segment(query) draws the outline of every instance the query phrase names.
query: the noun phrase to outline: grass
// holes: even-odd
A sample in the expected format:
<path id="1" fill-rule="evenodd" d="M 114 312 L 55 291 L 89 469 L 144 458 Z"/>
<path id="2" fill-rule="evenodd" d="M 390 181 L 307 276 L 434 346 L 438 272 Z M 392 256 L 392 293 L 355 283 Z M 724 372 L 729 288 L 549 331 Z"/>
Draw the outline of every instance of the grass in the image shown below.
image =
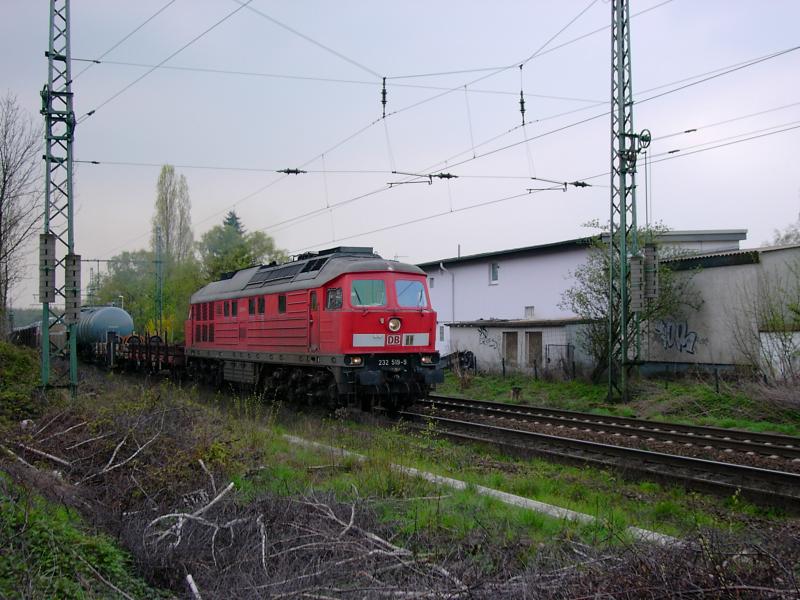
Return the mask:
<path id="1" fill-rule="evenodd" d="M 132 572 L 130 557 L 107 536 L 88 532 L 78 515 L 65 507 L 50 503 L 39 496 L 11 483 L 6 475 L 0 470 L 0 539 L 5 540 L 0 555 L 0 598 L 64 598 L 85 599 L 118 597 L 109 585 L 103 582 L 98 575 L 135 598 L 156 598 L 167 596 L 152 588 Z"/>
<path id="2" fill-rule="evenodd" d="M 638 417 L 657 420 L 800 436 L 800 410 L 760 398 L 756 386 L 747 386 L 734 383 L 721 382 L 719 393 L 711 383 L 690 380 L 672 381 L 639 380 L 635 399 L 629 404 L 610 403 L 606 401 L 607 386 L 599 384 L 592 384 L 579 381 L 544 381 L 517 374 L 506 377 L 483 374 L 470 378 L 468 387 L 463 388 L 455 376 L 447 372 L 444 384 L 438 386 L 438 393 L 492 401 L 511 402 L 511 389 L 517 386 L 521 391 L 521 402 L 535 405 L 625 417 Z"/>
<path id="3" fill-rule="evenodd" d="M 410 547 L 421 532 L 464 543 L 488 524 L 495 543 L 547 542 L 555 537 L 576 537 L 593 544 L 609 544 L 626 538 L 626 527 L 635 526 L 677 536 L 687 535 L 704 526 L 734 532 L 750 521 L 779 519 L 781 514 L 735 499 L 710 497 L 650 482 L 638 483 L 625 482 L 610 471 L 557 465 L 541 460 L 516 460 L 492 451 L 458 445 L 436 438 L 433 429 L 411 434 L 397 428 L 388 430 L 340 419 L 319 420 L 313 416 L 291 415 L 253 450 L 262 458 L 263 468 L 239 475 L 236 481 L 244 502 L 264 491 L 294 496 L 317 490 L 332 490 L 343 501 L 367 497 L 386 521 L 393 524 Z M 476 493 L 474 485 L 485 486 L 595 516 L 597 522 L 589 526 L 569 523 L 509 506 Z M 285 432 L 368 455 L 369 459 L 364 463 L 291 445 L 278 433 Z M 458 492 L 391 470 L 392 462 L 467 481 L 470 487 Z M 252 434 L 244 433 L 243 439 L 253 439 Z M 258 426 L 243 422 L 245 428 Z"/>

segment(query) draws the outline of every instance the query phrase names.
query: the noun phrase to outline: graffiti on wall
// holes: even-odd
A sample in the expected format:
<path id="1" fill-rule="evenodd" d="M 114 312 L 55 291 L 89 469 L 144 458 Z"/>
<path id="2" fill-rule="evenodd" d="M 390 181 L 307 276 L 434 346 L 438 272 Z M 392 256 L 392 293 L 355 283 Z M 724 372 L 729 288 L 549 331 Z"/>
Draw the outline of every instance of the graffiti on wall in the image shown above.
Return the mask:
<path id="1" fill-rule="evenodd" d="M 499 350 L 499 344 L 498 340 L 490 336 L 489 335 L 487 329 L 484 327 L 479 327 L 478 332 L 479 344 L 486 346 L 495 350 Z"/>
<path id="2" fill-rule="evenodd" d="M 698 340 L 698 334 L 694 331 L 690 331 L 687 321 L 676 321 L 672 319 L 663 319 L 656 322 L 654 330 L 657 338 L 660 342 L 665 350 L 676 350 L 682 353 L 694 354 L 696 344 Z"/>

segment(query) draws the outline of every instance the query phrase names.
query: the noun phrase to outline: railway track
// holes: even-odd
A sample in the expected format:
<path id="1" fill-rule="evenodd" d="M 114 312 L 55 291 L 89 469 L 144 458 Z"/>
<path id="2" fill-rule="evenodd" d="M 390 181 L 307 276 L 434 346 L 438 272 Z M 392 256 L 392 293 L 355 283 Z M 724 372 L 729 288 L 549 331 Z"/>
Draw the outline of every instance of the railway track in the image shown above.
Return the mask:
<path id="1" fill-rule="evenodd" d="M 446 414 L 471 413 L 480 417 L 491 416 L 543 422 L 542 418 L 558 419 L 560 426 L 569 423 L 571 429 L 578 420 L 583 428 L 598 427 L 592 431 L 611 432 L 610 425 L 624 428 L 629 435 L 633 430 L 637 436 L 653 431 L 661 440 L 690 438 L 712 447 L 710 440 L 737 444 L 737 448 L 749 448 L 746 452 L 757 451 L 746 444 L 757 445 L 759 441 L 738 437 L 749 433 L 701 427 L 703 437 L 691 426 L 676 426 L 627 418 L 608 417 L 568 411 L 433 396 L 420 403 L 424 413 L 411 409 L 400 414 L 401 418 L 421 426 L 430 422 L 435 423 L 438 435 L 458 441 L 478 443 L 495 447 L 514 455 L 526 457 L 536 456 L 571 464 L 585 464 L 614 469 L 631 478 L 643 478 L 682 485 L 688 488 L 727 496 L 739 494 L 755 502 L 786 508 L 794 512 L 800 511 L 800 474 L 771 469 L 593 441 L 558 434 L 559 429 L 544 433 L 461 418 L 452 418 Z M 755 434 L 767 448 L 775 448 L 775 437 L 781 441 L 780 448 L 790 455 L 794 447 L 786 442 L 790 437 Z M 727 438 L 711 434 L 724 431 Z M 651 429 L 633 429 L 634 423 L 639 427 Z"/>
<path id="2" fill-rule="evenodd" d="M 652 441 L 656 440 L 708 449 L 713 448 L 725 451 L 736 451 L 786 459 L 800 463 L 800 438 L 790 436 L 711 427 L 662 422 L 628 417 L 610 416 L 566 410 L 466 399 L 432 394 L 428 398 L 418 401 L 420 405 L 442 411 L 465 412 L 546 424 L 565 429 L 591 431 Z"/>

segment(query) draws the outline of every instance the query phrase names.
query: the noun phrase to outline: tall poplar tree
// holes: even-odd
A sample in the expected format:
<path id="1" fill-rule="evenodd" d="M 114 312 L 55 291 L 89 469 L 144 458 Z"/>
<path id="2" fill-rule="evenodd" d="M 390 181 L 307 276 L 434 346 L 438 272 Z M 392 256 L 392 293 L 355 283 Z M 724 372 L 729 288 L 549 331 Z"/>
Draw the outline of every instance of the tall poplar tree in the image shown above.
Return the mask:
<path id="1" fill-rule="evenodd" d="M 164 165 L 161 170 L 156 187 L 157 193 L 154 216 L 152 222 L 151 248 L 155 251 L 157 247 L 159 227 L 160 233 L 161 249 L 166 260 L 172 262 L 182 262 L 191 257 L 194 243 L 193 233 L 191 225 L 191 205 L 188 188 L 185 176 L 176 174 L 174 167 L 170 165 Z"/>

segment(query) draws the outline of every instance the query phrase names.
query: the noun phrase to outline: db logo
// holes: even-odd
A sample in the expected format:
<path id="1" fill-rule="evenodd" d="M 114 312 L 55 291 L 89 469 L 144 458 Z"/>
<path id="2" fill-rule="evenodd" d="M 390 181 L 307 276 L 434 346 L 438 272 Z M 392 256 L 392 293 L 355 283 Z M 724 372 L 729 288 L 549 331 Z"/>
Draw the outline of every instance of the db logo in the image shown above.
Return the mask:
<path id="1" fill-rule="evenodd" d="M 389 334 L 391 335 L 387 335 L 387 345 L 400 345 L 401 343 L 401 335 L 399 334 Z"/>

